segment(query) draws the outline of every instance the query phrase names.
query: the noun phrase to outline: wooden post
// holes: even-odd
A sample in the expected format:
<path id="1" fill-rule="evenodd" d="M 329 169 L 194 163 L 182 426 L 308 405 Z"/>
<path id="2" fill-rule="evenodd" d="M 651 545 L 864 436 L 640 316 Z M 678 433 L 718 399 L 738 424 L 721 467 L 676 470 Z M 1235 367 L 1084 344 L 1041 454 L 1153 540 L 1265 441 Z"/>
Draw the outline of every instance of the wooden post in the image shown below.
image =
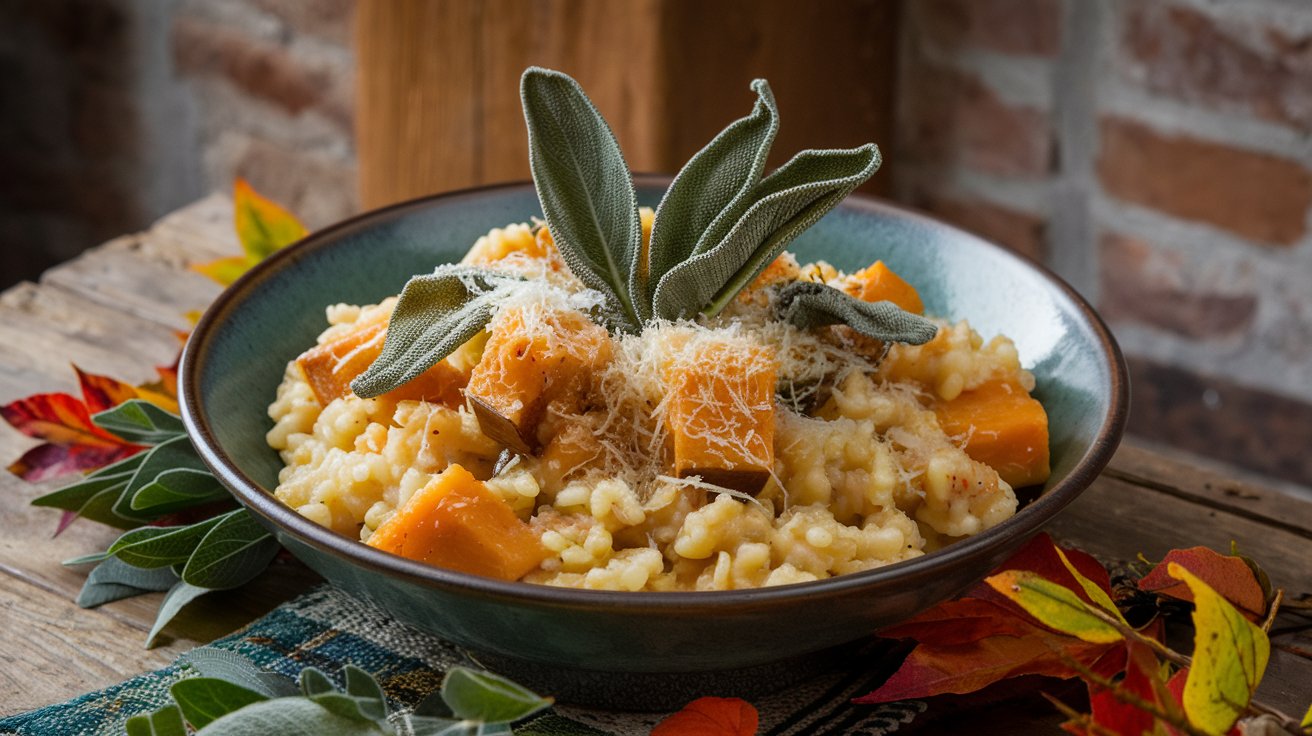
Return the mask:
<path id="1" fill-rule="evenodd" d="M 527 146 L 518 96 L 518 79 L 524 68 L 534 64 L 559 69 L 577 78 L 613 127 L 632 170 L 673 172 L 726 124 L 751 110 L 750 79 L 769 78 L 780 104 L 782 126 L 771 164 L 777 165 L 802 148 L 845 146 L 874 141 L 889 149 L 892 131 L 896 3 L 890 0 L 799 3 L 788 0 L 534 0 L 360 0 L 356 21 L 358 68 L 357 127 L 362 203 L 370 208 L 426 194 L 486 183 L 528 178 Z M 866 189 L 886 192 L 891 177 L 886 169 Z"/>

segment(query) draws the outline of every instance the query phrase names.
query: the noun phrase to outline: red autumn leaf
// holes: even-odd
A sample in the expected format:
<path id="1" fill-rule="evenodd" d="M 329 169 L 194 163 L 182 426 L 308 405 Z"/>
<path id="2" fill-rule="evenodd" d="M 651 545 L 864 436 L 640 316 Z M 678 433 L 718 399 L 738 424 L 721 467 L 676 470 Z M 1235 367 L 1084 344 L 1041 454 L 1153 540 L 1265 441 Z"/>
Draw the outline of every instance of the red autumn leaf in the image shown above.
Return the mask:
<path id="1" fill-rule="evenodd" d="M 1027 636 L 1034 633 L 1035 626 L 1014 613 L 1013 609 L 988 601 L 975 598 L 964 598 L 944 602 L 906 621 L 880 630 L 879 635 L 885 638 L 912 639 L 944 646 L 970 643 L 992 636 Z"/>
<path id="2" fill-rule="evenodd" d="M 77 444 L 71 445 L 60 445 L 45 443 L 32 448 L 8 467 L 9 471 L 29 482 L 35 483 L 76 472 L 84 472 L 96 469 L 125 458 L 141 450 L 139 446 L 130 444 L 102 445 Z"/>
<path id="3" fill-rule="evenodd" d="M 650 736 L 754 736 L 757 732 L 759 721 L 757 710 L 749 703 L 737 698 L 702 697 L 691 702 L 682 709 L 663 720 L 652 731 Z"/>
<path id="4" fill-rule="evenodd" d="M 89 414 L 94 414 L 110 409 L 130 399 L 139 397 L 136 388 L 115 379 L 100 375 L 85 372 L 77 366 L 73 364 L 83 395 L 83 403 Z"/>
<path id="5" fill-rule="evenodd" d="M 1170 551 L 1158 565 L 1137 584 L 1141 590 L 1190 602 L 1194 601 L 1193 593 L 1185 583 L 1168 575 L 1167 570 L 1169 563 L 1174 562 L 1200 578 L 1252 621 L 1262 620 L 1266 609 L 1265 598 L 1261 585 L 1246 562 L 1240 557 L 1223 555 L 1202 546 L 1187 549 Z"/>
<path id="6" fill-rule="evenodd" d="M 66 393 L 47 393 L 35 395 L 0 406 L 0 415 L 14 428 L 31 437 L 59 445 L 113 446 L 123 444 L 121 440 L 95 426 L 91 421 L 88 409 L 80 400 Z"/>
<path id="7" fill-rule="evenodd" d="M 1151 651 L 1144 645 L 1131 643 L 1124 677 L 1117 685 L 1118 690 L 1166 712 L 1178 709 L 1163 681 L 1158 661 Z M 1136 736 L 1153 730 L 1156 717 L 1146 710 L 1117 697 L 1112 690 L 1090 684 L 1090 701 L 1092 722 L 1115 733 Z"/>
<path id="8" fill-rule="evenodd" d="M 1051 537 L 1045 533 L 1039 533 L 1014 555 L 996 569 L 993 574 L 1009 570 L 1020 570 L 1032 572 L 1072 590 L 1084 601 L 1096 605 L 1063 564 Z M 1082 551 L 1062 547 L 1062 551 L 1077 570 L 1111 596 L 1110 575 L 1097 559 Z M 984 583 L 979 583 L 965 595 L 996 602 L 1012 610 L 1020 611 L 1019 607 Z"/>

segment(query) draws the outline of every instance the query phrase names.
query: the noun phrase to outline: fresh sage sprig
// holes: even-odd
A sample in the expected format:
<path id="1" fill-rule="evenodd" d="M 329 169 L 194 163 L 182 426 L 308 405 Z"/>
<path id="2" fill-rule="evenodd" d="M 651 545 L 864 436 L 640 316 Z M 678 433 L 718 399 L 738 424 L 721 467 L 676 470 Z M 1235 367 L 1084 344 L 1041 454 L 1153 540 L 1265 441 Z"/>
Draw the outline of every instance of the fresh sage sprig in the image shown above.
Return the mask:
<path id="1" fill-rule="evenodd" d="M 922 345 L 935 337 L 937 329 L 933 323 L 917 315 L 905 311 L 890 302 L 866 302 L 825 284 L 810 282 L 791 282 L 776 289 L 771 303 L 776 319 L 807 329 L 840 324 L 846 324 L 861 334 L 886 342 L 898 341 Z"/>
<path id="2" fill-rule="evenodd" d="M 882 158 L 873 143 L 851 149 L 803 151 L 766 177 L 763 170 L 780 122 L 774 98 L 765 79 L 751 83 L 758 98 L 751 113 L 729 125 L 689 161 L 674 179 L 657 209 L 649 248 L 643 249 L 636 196 L 631 175 L 612 130 L 575 80 L 559 72 L 531 66 L 522 77 L 521 90 L 534 183 L 553 239 L 567 267 L 583 284 L 601 294 L 607 306 L 598 317 L 614 333 L 638 333 L 652 320 L 675 320 L 717 315 L 793 241 L 877 170 Z M 403 384 L 438 362 L 488 323 L 500 286 L 438 289 L 438 284 L 462 285 L 474 278 L 491 279 L 490 272 L 458 267 L 410 281 L 395 308 L 382 354 L 351 386 L 359 397 L 376 396 Z M 922 343 L 934 335 L 931 323 L 890 304 L 879 308 L 859 307 L 829 292 L 810 290 L 803 299 L 793 300 L 790 322 L 802 326 L 844 322 L 860 333 L 886 341 Z M 424 298 L 407 295 L 424 287 Z"/>
<path id="3" fill-rule="evenodd" d="M 509 286 L 522 279 L 514 275 L 466 266 L 452 264 L 439 266 L 433 273 L 414 277 L 405 285 L 390 319 L 381 354 L 366 370 L 352 381 L 351 387 L 357 396 L 368 398 L 382 394 L 413 379 L 444 358 L 485 328 L 494 314 L 496 302 L 503 298 Z"/>
<path id="4" fill-rule="evenodd" d="M 240 587 L 264 570 L 279 550 L 278 542 L 243 508 L 234 508 L 230 494 L 208 470 L 195 452 L 178 417 L 143 400 L 133 399 L 91 417 L 97 427 L 136 444 L 152 445 L 149 449 L 89 474 L 78 481 L 34 500 L 33 505 L 60 508 L 70 514 L 129 529 L 104 551 L 68 560 L 65 565 L 98 564 L 89 574 L 76 602 L 87 608 L 148 592 L 168 590 L 146 643 L 149 647 L 160 631 L 187 603 L 210 591 Z M 175 514 L 203 515 L 195 523 L 171 525 L 164 523 Z"/>
<path id="5" fill-rule="evenodd" d="M 354 736 L 358 734 L 405 736 L 488 736 L 512 733 L 511 723 L 527 718 L 550 706 L 553 702 L 495 674 L 455 666 L 446 673 L 440 690 L 410 712 L 391 712 L 382 687 L 371 674 L 349 663 L 343 670 L 343 688 L 338 688 L 326 674 L 312 667 L 301 671 L 298 682 L 262 670 L 243 657 L 222 649 L 202 648 L 185 655 L 182 662 L 200 674 L 178 681 L 169 688 L 173 702 L 151 713 L 136 716 L 126 721 L 127 736 L 186 736 L 188 723 L 200 736 L 250 736 L 270 734 L 285 736 Z"/>

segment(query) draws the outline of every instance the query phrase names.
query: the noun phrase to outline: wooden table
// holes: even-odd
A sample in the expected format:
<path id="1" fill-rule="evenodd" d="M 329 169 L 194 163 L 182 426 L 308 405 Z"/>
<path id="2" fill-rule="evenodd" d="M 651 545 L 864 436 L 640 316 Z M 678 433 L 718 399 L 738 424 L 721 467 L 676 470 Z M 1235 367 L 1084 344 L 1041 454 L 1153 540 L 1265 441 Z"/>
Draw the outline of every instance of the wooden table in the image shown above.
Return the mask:
<path id="1" fill-rule="evenodd" d="M 29 500 L 61 484 L 30 485 L 0 470 L 0 671 L 0 714 L 13 714 L 112 684 L 140 672 L 166 665 L 179 653 L 227 633 L 314 584 L 318 578 L 295 562 L 281 562 L 244 590 L 204 596 L 165 629 L 164 643 L 149 651 L 142 646 L 162 594 L 147 595 L 84 611 L 73 604 L 86 568 L 64 568 L 59 561 L 104 548 L 118 533 L 85 520 L 52 538 L 58 512 L 29 506 Z M 40 284 L 22 283 L 0 295 L 0 404 L 37 392 L 78 390 L 70 364 L 135 383 L 153 378 L 153 365 L 171 363 L 179 347 L 176 331 L 188 329 L 186 311 L 203 309 L 220 290 L 212 282 L 186 269 L 188 265 L 239 252 L 232 228 L 231 203 L 217 194 L 171 214 L 144 233 L 120 237 L 44 274 Z M 1125 445 L 1099 480 L 1050 526 L 1055 535 L 1106 559 L 1160 558 L 1170 548 L 1203 545 L 1225 552 L 1232 540 L 1266 567 L 1274 584 L 1294 598 L 1312 591 L 1312 502 L 1198 470 L 1136 446 Z M 1301 715 L 1312 700 L 1312 641 L 1307 618 L 1286 613 L 1277 623 L 1272 661 L 1258 698 L 1289 713 Z M 0 424 L 0 467 L 17 458 L 33 441 Z M 1008 717 L 1031 718 L 1050 725 L 1060 720 L 1047 711 Z M 1013 732 L 1018 722 L 1001 724 Z"/>

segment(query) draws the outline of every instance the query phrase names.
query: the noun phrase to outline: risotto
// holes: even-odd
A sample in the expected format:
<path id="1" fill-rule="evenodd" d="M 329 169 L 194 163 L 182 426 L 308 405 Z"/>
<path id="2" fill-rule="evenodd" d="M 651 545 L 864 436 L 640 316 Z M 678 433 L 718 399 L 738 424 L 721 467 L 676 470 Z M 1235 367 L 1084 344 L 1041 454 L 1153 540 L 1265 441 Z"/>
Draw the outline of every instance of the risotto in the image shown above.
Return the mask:
<path id="1" fill-rule="evenodd" d="M 275 496 L 308 519 L 378 548 L 458 570 L 529 583 L 622 591 L 727 590 L 818 580 L 913 558 L 998 524 L 1017 511 L 1014 487 L 1042 483 L 1048 473 L 1047 423 L 1012 341 L 1000 335 L 986 340 L 965 322 L 936 321 L 938 334 L 924 345 L 884 344 L 839 325 L 805 330 L 770 317 L 771 284 L 795 280 L 825 283 L 863 300 L 890 300 L 912 313 L 923 309 L 916 291 L 880 262 L 853 274 L 783 254 L 714 319 L 655 321 L 639 334 L 611 334 L 589 319 L 593 295 L 564 267 L 546 226 L 521 224 L 493 230 L 474 244 L 464 262 L 525 278 L 510 296 L 496 303 L 489 325 L 415 380 L 372 399 L 355 396 L 348 383 L 380 354 L 395 298 L 370 306 L 337 305 L 327 309 L 327 328 L 305 354 L 290 363 L 269 414 L 275 423 L 267 438 L 285 462 Z M 651 211 L 642 211 L 644 237 L 650 237 Z"/>

